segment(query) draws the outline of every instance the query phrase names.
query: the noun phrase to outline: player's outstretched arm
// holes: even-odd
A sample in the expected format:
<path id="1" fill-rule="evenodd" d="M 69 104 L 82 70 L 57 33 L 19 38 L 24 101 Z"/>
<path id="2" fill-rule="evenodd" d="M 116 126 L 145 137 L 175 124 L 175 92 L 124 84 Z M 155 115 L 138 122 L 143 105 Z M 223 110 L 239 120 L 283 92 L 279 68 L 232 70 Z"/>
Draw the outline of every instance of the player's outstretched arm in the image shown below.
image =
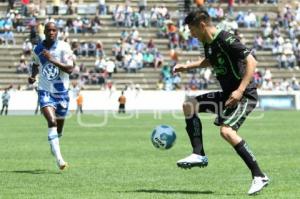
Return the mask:
<path id="1" fill-rule="evenodd" d="M 45 50 L 44 49 L 42 53 L 45 58 L 50 62 L 59 68 L 63 71 L 69 74 L 71 74 L 73 70 L 73 65 L 70 65 L 62 63 L 52 57 L 49 51 Z"/>
<path id="2" fill-rule="evenodd" d="M 186 64 L 178 64 L 174 66 L 173 71 L 176 72 L 182 72 L 186 71 L 190 69 L 199 68 L 207 67 L 211 66 L 211 65 L 208 59 L 204 58 L 205 59 L 201 59 L 198 61 L 193 62 Z"/>

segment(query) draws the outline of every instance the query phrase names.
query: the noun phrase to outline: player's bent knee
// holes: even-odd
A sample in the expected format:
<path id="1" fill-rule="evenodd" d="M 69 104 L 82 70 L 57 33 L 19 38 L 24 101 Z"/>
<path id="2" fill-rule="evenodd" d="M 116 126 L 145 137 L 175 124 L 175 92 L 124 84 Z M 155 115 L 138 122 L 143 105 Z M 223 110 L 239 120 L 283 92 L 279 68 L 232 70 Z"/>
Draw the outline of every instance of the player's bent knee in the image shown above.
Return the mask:
<path id="1" fill-rule="evenodd" d="M 197 113 L 197 103 L 198 103 L 196 99 L 194 98 L 189 98 L 191 99 L 187 99 L 183 104 L 183 111 L 186 117 L 187 116 L 191 116 L 196 113 Z"/>
<path id="2" fill-rule="evenodd" d="M 233 136 L 233 135 L 235 132 L 231 127 L 227 126 L 221 126 L 220 131 L 221 136 L 225 139 L 227 140 L 231 140 Z"/>
<path id="3" fill-rule="evenodd" d="M 192 115 L 191 109 L 192 111 L 191 105 L 187 103 L 184 103 L 182 108 L 183 108 L 184 115 L 187 116 Z"/>

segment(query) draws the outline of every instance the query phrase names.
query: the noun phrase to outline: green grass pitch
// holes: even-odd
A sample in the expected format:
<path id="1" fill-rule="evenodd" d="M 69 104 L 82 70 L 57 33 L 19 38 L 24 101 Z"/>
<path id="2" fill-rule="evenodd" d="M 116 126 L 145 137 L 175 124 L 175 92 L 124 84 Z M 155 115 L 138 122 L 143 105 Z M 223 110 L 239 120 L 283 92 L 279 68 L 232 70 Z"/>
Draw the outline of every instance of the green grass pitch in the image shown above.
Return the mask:
<path id="1" fill-rule="evenodd" d="M 61 143 L 62 152 L 66 161 L 70 163 L 70 168 L 63 172 L 58 171 L 47 142 L 47 129 L 45 119 L 41 116 L 16 116 L 0 117 L 0 199 L 57 198 L 83 199 L 87 198 L 120 199 L 142 199 L 146 198 L 153 199 L 168 198 L 172 199 L 213 198 L 248 198 L 247 194 L 251 181 L 250 173 L 242 161 L 231 147 L 220 137 L 218 128 L 212 124 L 213 118 L 206 114 L 203 121 L 205 149 L 209 159 L 209 165 L 205 168 L 194 168 L 190 170 L 184 170 L 177 168 L 176 161 L 191 153 L 189 141 L 184 129 L 184 119 L 176 119 L 170 114 L 164 112 L 159 119 L 152 114 L 139 114 L 132 117 L 128 114 L 121 116 L 117 119 L 112 116 L 98 115 L 85 115 L 79 118 L 73 116 L 66 121 L 65 131 Z M 255 197 L 272 199 L 283 198 L 300 198 L 300 112 L 274 111 L 253 113 L 254 118 L 247 120 L 238 133 L 248 142 L 262 168 L 269 176 L 271 180 L 270 185 Z M 175 128 L 177 135 L 176 145 L 168 151 L 161 151 L 154 148 L 150 141 L 150 135 L 154 127 L 160 124 L 169 124 Z M 179 113 L 177 117 L 183 117 Z M 108 123 L 101 127 L 103 123 Z"/>

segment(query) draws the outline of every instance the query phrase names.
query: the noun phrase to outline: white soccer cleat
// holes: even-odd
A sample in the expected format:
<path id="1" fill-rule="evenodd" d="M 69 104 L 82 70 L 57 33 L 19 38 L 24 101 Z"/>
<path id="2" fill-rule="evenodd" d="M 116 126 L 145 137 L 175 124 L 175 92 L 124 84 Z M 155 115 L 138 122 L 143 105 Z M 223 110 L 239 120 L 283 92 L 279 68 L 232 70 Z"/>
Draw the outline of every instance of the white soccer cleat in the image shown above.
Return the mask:
<path id="1" fill-rule="evenodd" d="M 193 153 L 185 158 L 178 161 L 177 162 L 177 166 L 183 168 L 189 168 L 189 169 L 193 167 L 206 167 L 208 164 L 208 158 L 207 156 L 203 156 L 196 154 Z"/>
<path id="2" fill-rule="evenodd" d="M 248 192 L 249 195 L 253 195 L 259 192 L 260 191 L 269 184 L 269 179 L 266 175 L 263 177 L 254 177 L 254 180 L 253 178 L 251 186 Z"/>
<path id="3" fill-rule="evenodd" d="M 68 163 L 63 160 L 57 160 L 57 165 L 60 170 L 63 170 L 69 167 Z"/>

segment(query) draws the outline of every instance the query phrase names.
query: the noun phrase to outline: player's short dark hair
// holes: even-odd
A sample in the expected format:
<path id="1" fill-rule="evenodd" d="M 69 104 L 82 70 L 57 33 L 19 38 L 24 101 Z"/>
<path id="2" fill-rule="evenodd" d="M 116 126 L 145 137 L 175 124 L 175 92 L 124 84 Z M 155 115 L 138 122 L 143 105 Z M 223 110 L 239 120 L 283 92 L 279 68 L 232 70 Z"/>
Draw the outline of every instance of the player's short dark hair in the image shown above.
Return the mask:
<path id="1" fill-rule="evenodd" d="M 211 20 L 210 16 L 206 10 L 202 9 L 196 9 L 198 10 L 191 11 L 186 17 L 184 21 L 184 24 L 189 25 L 196 25 L 200 23 L 202 21 L 208 24 L 212 23 L 211 22 Z"/>
<path id="2" fill-rule="evenodd" d="M 54 28 L 57 28 L 57 25 L 55 21 L 50 20 L 50 21 L 45 24 L 45 29 L 48 28 L 49 25 L 52 24 L 56 27 Z"/>

